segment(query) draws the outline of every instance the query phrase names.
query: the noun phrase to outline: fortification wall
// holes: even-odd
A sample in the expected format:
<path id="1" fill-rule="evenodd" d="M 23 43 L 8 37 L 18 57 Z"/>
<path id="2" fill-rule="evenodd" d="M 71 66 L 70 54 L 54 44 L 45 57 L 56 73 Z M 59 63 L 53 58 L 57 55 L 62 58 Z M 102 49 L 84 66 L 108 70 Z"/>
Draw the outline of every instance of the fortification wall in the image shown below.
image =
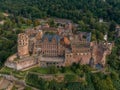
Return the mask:
<path id="1" fill-rule="evenodd" d="M 20 33 L 18 36 L 18 55 L 21 59 L 22 58 L 29 55 L 29 39 L 28 35 L 27 35 L 24 33 Z"/>
<path id="2" fill-rule="evenodd" d="M 15 54 L 11 55 L 10 57 L 8 57 L 7 61 L 13 61 L 17 58 L 17 54 Z"/>
<path id="3" fill-rule="evenodd" d="M 33 59 L 28 59 L 30 60 L 20 60 L 20 61 L 16 63 L 16 68 L 17 70 L 21 70 L 29 67 L 34 65 L 38 64 L 37 60 Z"/>
<path id="4" fill-rule="evenodd" d="M 12 61 L 8 61 L 5 63 L 5 67 L 6 65 L 7 67 L 15 69 L 16 67 L 16 63 Z"/>
<path id="5" fill-rule="evenodd" d="M 7 67 L 19 70 L 24 69 L 37 64 L 39 62 L 33 57 L 28 57 L 20 59 L 17 58 L 17 54 L 13 54 L 15 55 L 10 56 L 5 63 L 5 67 L 6 65 Z"/>
<path id="6" fill-rule="evenodd" d="M 8 58 L 6 62 L 5 61 L 5 66 L 9 67 L 10 68 L 16 68 L 16 63 L 13 61 L 17 58 L 17 54 L 15 54 L 9 57 Z"/>

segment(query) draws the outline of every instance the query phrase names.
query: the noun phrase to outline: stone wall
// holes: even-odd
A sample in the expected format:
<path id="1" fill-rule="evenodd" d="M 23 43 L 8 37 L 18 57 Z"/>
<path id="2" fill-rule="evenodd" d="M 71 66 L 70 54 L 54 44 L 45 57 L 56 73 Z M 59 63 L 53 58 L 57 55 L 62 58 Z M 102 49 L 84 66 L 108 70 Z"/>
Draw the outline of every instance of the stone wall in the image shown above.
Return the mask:
<path id="1" fill-rule="evenodd" d="M 26 57 L 21 59 L 15 57 L 16 54 L 14 54 L 14 55 L 7 59 L 7 61 L 5 62 L 5 66 L 9 67 L 9 68 L 12 68 L 17 70 L 21 70 L 35 65 L 38 64 L 38 62 L 37 59 L 35 57 L 30 57 L 30 56 L 29 57 Z M 14 57 L 15 57 L 15 58 Z"/>
<path id="2" fill-rule="evenodd" d="M 21 58 L 29 55 L 29 46 L 28 48 L 29 44 L 29 40 L 28 35 L 24 34 L 26 33 L 22 33 L 18 35 L 18 56 Z"/>
<path id="3" fill-rule="evenodd" d="M 70 65 L 73 63 L 87 64 L 89 64 L 91 56 L 91 53 L 89 52 L 85 52 L 87 53 L 79 53 L 73 54 L 75 53 L 66 54 L 65 57 L 65 65 L 69 66 Z"/>
<path id="4" fill-rule="evenodd" d="M 30 58 L 32 59 L 26 60 L 20 60 L 20 61 L 16 63 L 16 68 L 17 70 L 21 70 L 32 66 L 38 64 L 38 61 L 37 60 Z"/>
<path id="5" fill-rule="evenodd" d="M 15 54 L 9 57 L 8 58 L 6 62 L 5 61 L 5 66 L 9 67 L 10 68 L 16 68 L 16 62 L 15 64 L 14 60 L 17 59 L 17 54 Z"/>
<path id="6" fill-rule="evenodd" d="M 40 62 L 39 65 L 40 63 L 40 67 L 44 67 L 53 66 L 59 67 L 64 66 L 64 58 L 62 57 L 41 57 L 39 58 Z"/>
<path id="7" fill-rule="evenodd" d="M 7 66 L 7 67 L 15 69 L 16 67 L 16 63 L 12 61 L 7 61 L 5 62 L 5 66 Z"/>

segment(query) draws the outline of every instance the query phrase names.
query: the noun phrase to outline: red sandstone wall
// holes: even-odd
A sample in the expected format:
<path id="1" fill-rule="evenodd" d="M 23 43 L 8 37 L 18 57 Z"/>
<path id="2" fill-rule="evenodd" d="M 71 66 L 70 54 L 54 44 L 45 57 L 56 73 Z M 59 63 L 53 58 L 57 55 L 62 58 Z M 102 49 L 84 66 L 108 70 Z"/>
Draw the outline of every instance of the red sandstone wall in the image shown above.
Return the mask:
<path id="1" fill-rule="evenodd" d="M 21 58 L 27 55 L 29 55 L 29 49 L 28 44 L 29 46 L 29 40 L 28 36 L 24 33 L 22 33 L 18 35 L 18 56 Z"/>

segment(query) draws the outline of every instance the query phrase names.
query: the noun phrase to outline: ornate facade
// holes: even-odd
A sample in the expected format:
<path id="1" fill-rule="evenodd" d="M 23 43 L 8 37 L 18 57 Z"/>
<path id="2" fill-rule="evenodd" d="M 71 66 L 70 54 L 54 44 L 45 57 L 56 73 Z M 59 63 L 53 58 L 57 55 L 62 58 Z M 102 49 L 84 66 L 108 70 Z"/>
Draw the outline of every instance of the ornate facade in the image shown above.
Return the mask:
<path id="1" fill-rule="evenodd" d="M 22 33 L 18 35 L 18 56 L 21 58 L 25 56 L 28 56 L 29 54 L 29 49 L 28 48 L 29 44 L 29 40 L 28 35 L 24 34 L 26 33 Z"/>
<path id="2" fill-rule="evenodd" d="M 10 57 L 11 58 L 10 56 L 5 64 L 5 65 L 11 68 L 15 68 L 15 69 L 19 70 L 30 67 L 34 65 L 38 65 L 42 67 L 53 65 L 60 67 L 61 66 L 68 66 L 72 64 L 73 63 L 87 64 L 94 65 L 98 64 L 105 65 L 106 57 L 106 55 L 110 54 L 113 44 L 105 42 L 98 43 L 94 42 L 91 42 L 91 33 L 84 32 L 80 32 L 77 34 L 72 33 L 73 29 L 73 25 L 70 23 L 68 23 L 63 26 L 65 27 L 51 28 L 47 23 L 47 26 L 39 26 L 34 29 L 25 30 L 27 31 L 24 33 L 20 33 L 18 36 L 18 51 L 15 58 L 14 56 L 11 61 Z M 11 66 L 12 65 L 14 66 Z"/>

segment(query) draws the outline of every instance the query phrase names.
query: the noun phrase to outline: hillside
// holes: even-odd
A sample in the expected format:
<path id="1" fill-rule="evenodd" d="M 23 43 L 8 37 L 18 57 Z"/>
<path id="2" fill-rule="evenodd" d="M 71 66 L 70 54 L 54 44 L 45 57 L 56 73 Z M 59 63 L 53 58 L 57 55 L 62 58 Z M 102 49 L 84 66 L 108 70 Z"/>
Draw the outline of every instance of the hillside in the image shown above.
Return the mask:
<path id="1" fill-rule="evenodd" d="M 88 21 L 90 17 L 96 18 L 102 18 L 106 20 L 107 21 L 113 20 L 118 23 L 120 23 L 120 9 L 119 11 L 120 5 L 120 1 L 118 0 L 85 0 L 33 0 L 35 1 L 31 0 L 0 0 L 0 8 L 3 12 L 4 11 L 15 14 L 15 15 L 19 15 L 30 18 L 40 18 L 53 16 L 63 18 L 67 18 L 71 19 L 75 21 L 80 20 L 85 20 L 87 18 Z"/>
<path id="2" fill-rule="evenodd" d="M 59 69 L 51 67 L 48 71 L 52 70 L 55 71 L 54 74 L 59 74 L 60 73 L 65 74 L 69 74 L 69 72 L 74 75 L 78 77 L 85 77 L 84 82 L 72 82 L 75 80 L 69 82 L 65 82 L 59 83 L 55 81 L 47 82 L 40 78 L 38 80 L 38 75 L 34 75 L 36 73 L 43 74 L 47 74 L 40 71 L 47 71 L 42 68 L 34 68 L 34 69 L 29 71 L 29 72 L 34 72 L 34 74 L 33 75 L 30 73 L 26 79 L 27 84 L 43 90 L 47 88 L 47 89 L 50 88 L 50 90 L 67 90 L 65 89 L 72 90 L 119 90 L 120 88 L 120 61 L 119 57 L 120 47 L 120 38 L 115 38 L 116 34 L 115 30 L 115 26 L 120 23 L 120 0 L 0 0 L 0 53 L 0 68 L 2 68 L 4 64 L 4 63 L 8 57 L 9 56 L 17 52 L 17 35 L 22 32 L 27 28 L 34 27 L 38 25 L 40 25 L 39 24 L 38 20 L 42 18 L 44 19 L 49 18 L 53 19 L 54 18 L 60 18 L 69 19 L 78 24 L 79 26 L 78 31 L 82 31 L 91 32 L 92 34 L 92 41 L 99 41 L 103 40 L 103 37 L 107 32 L 108 36 L 108 41 L 113 41 L 115 42 L 115 46 L 113 49 L 112 53 L 107 58 L 107 65 L 104 73 L 104 69 L 102 72 L 96 73 L 95 74 L 91 72 L 91 68 L 89 66 L 85 65 L 72 65 L 74 66 Z M 27 72 L 18 72 L 14 70 L 9 70 L 5 68 L 3 68 L 1 72 L 1 73 L 5 73 L 12 74 L 17 77 L 19 76 L 23 78 L 27 75 Z M 52 74 L 54 73 L 46 73 L 48 74 Z M 36 84 L 34 81 L 37 80 Z M 66 80 L 70 79 L 68 77 Z M 18 74 L 21 73 L 22 75 Z"/>

